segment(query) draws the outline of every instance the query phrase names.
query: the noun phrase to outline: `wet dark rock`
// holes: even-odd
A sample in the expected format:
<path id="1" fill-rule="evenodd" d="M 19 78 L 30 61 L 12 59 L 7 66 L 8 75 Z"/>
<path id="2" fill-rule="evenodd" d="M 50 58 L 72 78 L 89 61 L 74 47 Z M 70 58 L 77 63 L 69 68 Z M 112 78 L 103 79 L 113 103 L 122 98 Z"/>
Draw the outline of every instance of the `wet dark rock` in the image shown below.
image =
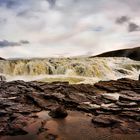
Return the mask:
<path id="1" fill-rule="evenodd" d="M 50 111 L 49 114 L 52 118 L 63 118 L 67 117 L 68 113 L 67 112 L 64 108 L 65 107 L 59 106 L 61 107 L 57 107 L 56 109 Z"/>
<path id="2" fill-rule="evenodd" d="M 125 111 L 129 111 L 133 112 L 140 113 L 140 108 L 136 107 L 134 108 L 124 108 L 121 110 Z"/>
<path id="3" fill-rule="evenodd" d="M 133 119 L 137 121 L 140 121 L 140 114 L 139 113 L 135 113 L 128 111 L 124 112 L 123 112 L 119 115 L 125 117 L 127 117 Z"/>
<path id="4" fill-rule="evenodd" d="M 28 100 L 36 106 L 41 108 L 44 109 L 46 108 L 46 103 L 45 102 L 41 97 L 42 94 L 40 94 L 33 92 L 34 93 L 30 93 L 26 95 L 27 100 Z"/>
<path id="5" fill-rule="evenodd" d="M 15 124 L 15 125 L 8 124 L 7 129 L 6 127 L 5 132 L 2 132 L 6 135 L 15 136 L 21 135 L 25 135 L 29 133 L 26 131 L 18 125 Z"/>
<path id="6" fill-rule="evenodd" d="M 117 71 L 123 74 L 129 74 L 128 71 L 127 71 L 123 69 L 117 69 Z"/>
<path id="7" fill-rule="evenodd" d="M 81 111 L 90 112 L 94 113 L 95 109 L 96 111 L 100 109 L 100 105 L 89 103 L 91 102 L 84 102 L 82 103 L 81 104 L 77 106 L 77 109 Z"/>
<path id="8" fill-rule="evenodd" d="M 122 110 L 122 108 L 118 107 L 110 107 L 102 106 L 101 109 L 102 111 L 107 112 L 111 112 L 113 114 L 119 114 Z"/>
<path id="9" fill-rule="evenodd" d="M 70 108 L 75 108 L 76 109 L 79 104 L 80 103 L 78 103 L 75 101 L 71 99 L 67 98 L 66 98 L 64 99 L 63 99 L 62 103 L 65 107 Z"/>
<path id="10" fill-rule="evenodd" d="M 117 118 L 110 116 L 112 115 L 98 115 L 100 116 L 93 117 L 92 122 L 97 125 L 104 127 L 111 127 L 118 124 L 119 122 L 120 124 L 120 120 L 116 119 Z"/>
<path id="11" fill-rule="evenodd" d="M 120 101 L 130 101 L 139 102 L 140 104 L 140 96 L 131 97 L 131 96 L 124 95 L 120 95 L 119 98 Z"/>
<path id="12" fill-rule="evenodd" d="M 122 95 L 126 95 L 131 97 L 135 97 L 140 96 L 137 92 L 133 91 L 131 91 L 125 90 L 127 91 L 124 90 L 119 93 Z M 134 89 L 135 89 L 135 88 L 134 87 Z"/>
<path id="13" fill-rule="evenodd" d="M 3 116 L 7 115 L 8 113 L 8 112 L 4 110 L 0 110 L 0 117 Z"/>
<path id="14" fill-rule="evenodd" d="M 0 75 L 0 81 L 6 81 L 6 77 L 2 75 Z"/>
<path id="15" fill-rule="evenodd" d="M 26 128 L 24 132 L 24 128 L 28 123 L 30 126 L 30 121 L 32 120 L 35 122 L 37 122 L 39 118 L 37 117 L 36 113 L 44 110 L 46 111 L 50 111 L 49 115 L 54 118 L 65 118 L 68 114 L 66 110 L 79 111 L 83 113 L 87 113 L 93 116 L 92 123 L 98 127 L 104 127 L 116 129 L 122 133 L 133 133 L 137 133 L 138 128 L 140 128 L 140 122 L 139 118 L 140 114 L 140 81 L 124 78 L 123 79 L 108 81 L 101 81 L 93 85 L 85 84 L 73 85 L 63 82 L 46 83 L 40 82 L 25 82 L 20 80 L 8 82 L 4 81 L 0 81 L 0 135 L 19 135 L 26 134 Z M 42 133 L 46 131 L 44 126 L 41 126 L 38 133 Z M 117 91 L 117 97 L 115 96 Z M 118 95 L 120 96 L 118 100 Z"/>
<path id="16" fill-rule="evenodd" d="M 90 98 L 89 100 L 84 94 L 80 93 L 70 93 L 68 96 L 69 99 L 75 101 L 75 102 L 81 104 L 79 103 L 86 102 L 90 102 Z"/>
<path id="17" fill-rule="evenodd" d="M 100 89 L 107 90 L 105 91 L 112 92 L 118 92 L 119 91 L 119 87 L 117 90 L 117 88 L 112 86 L 112 85 L 104 83 L 105 82 L 98 82 L 100 83 L 96 83 L 94 86 Z"/>
<path id="18" fill-rule="evenodd" d="M 54 97 L 62 100 L 62 99 L 66 96 L 60 93 L 54 93 L 52 94 L 51 95 L 51 96 L 55 96 Z"/>
<path id="19" fill-rule="evenodd" d="M 62 101 L 65 97 L 66 96 L 61 93 L 52 93 L 50 94 L 45 94 L 42 96 L 46 99 L 52 99 L 58 101 Z"/>
<path id="20" fill-rule="evenodd" d="M 119 99 L 117 99 L 115 97 L 104 94 L 102 96 L 103 98 L 111 101 L 111 102 L 115 102 Z"/>
<path id="21" fill-rule="evenodd" d="M 133 108 L 138 106 L 139 105 L 135 102 L 127 102 L 129 101 L 122 102 L 118 101 L 116 104 L 120 106 L 120 107 Z"/>

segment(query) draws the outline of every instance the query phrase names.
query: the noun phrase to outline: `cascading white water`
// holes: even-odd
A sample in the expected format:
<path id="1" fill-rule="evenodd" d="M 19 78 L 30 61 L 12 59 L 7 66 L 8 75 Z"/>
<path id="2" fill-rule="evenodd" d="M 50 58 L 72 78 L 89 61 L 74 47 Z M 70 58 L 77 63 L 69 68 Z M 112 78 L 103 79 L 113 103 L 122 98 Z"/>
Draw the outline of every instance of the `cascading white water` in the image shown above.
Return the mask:
<path id="1" fill-rule="evenodd" d="M 138 61 L 134 61 L 127 58 L 88 58 L 82 57 L 80 58 L 56 58 L 36 59 L 32 59 L 28 60 L 26 59 L 20 60 L 22 59 L 12 60 L 0 61 L 0 72 L 1 74 L 6 76 L 7 80 L 16 80 L 20 79 L 28 81 L 34 80 L 47 81 L 45 82 L 58 81 L 68 81 L 71 83 L 94 83 L 100 80 L 107 80 L 116 79 L 124 77 L 132 78 L 133 79 L 137 79 L 140 72 L 140 62 Z"/>

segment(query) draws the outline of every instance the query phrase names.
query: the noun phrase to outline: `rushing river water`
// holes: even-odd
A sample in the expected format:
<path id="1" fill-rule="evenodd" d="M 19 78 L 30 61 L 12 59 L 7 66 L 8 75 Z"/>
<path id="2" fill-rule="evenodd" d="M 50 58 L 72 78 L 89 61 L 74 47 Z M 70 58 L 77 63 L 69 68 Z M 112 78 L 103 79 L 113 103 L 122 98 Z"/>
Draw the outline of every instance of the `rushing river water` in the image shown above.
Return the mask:
<path id="1" fill-rule="evenodd" d="M 80 57 L 78 58 L 55 58 L 33 59 L 17 59 L 5 60 L 7 61 L 1 60 L 0 63 L 0 73 L 6 77 L 8 81 L 15 80 L 23 80 L 27 81 L 36 80 L 48 82 L 57 81 L 68 81 L 71 83 L 94 83 L 100 80 L 113 80 L 124 77 L 135 79 L 137 79 L 139 74 L 140 74 L 140 61 L 134 61 L 127 58 L 92 58 Z"/>

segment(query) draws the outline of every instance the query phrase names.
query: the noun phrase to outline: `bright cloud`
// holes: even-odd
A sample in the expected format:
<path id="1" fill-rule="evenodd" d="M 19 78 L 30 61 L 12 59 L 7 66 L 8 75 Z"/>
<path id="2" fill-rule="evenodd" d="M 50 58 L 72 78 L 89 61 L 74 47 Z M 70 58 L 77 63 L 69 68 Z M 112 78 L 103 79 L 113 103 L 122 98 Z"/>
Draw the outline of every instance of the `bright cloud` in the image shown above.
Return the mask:
<path id="1" fill-rule="evenodd" d="M 0 42 L 7 41 L 8 45 L 0 46 L 0 57 L 6 57 L 4 58 L 15 57 L 45 57 L 66 56 L 89 55 L 93 55 L 107 51 L 123 48 L 133 47 L 140 44 L 140 20 L 139 16 L 140 12 L 138 5 L 140 4 L 140 0 L 73 0 L 10 0 L 0 0 Z M 19 41 L 27 41 L 26 43 L 22 43 Z"/>

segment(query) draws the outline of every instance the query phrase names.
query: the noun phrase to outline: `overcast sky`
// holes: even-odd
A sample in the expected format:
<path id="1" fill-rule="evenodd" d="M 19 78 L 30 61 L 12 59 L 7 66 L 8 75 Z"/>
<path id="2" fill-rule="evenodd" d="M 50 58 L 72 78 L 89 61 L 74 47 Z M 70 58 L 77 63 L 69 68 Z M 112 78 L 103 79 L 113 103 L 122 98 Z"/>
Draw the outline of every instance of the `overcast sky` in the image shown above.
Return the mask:
<path id="1" fill-rule="evenodd" d="M 49 57 L 51 56 L 56 57 L 60 56 L 93 55 L 101 53 L 107 51 L 114 50 L 122 48 L 134 47 L 140 45 L 140 0 L 0 0 L 0 57 L 10 58 L 11 57 Z"/>

